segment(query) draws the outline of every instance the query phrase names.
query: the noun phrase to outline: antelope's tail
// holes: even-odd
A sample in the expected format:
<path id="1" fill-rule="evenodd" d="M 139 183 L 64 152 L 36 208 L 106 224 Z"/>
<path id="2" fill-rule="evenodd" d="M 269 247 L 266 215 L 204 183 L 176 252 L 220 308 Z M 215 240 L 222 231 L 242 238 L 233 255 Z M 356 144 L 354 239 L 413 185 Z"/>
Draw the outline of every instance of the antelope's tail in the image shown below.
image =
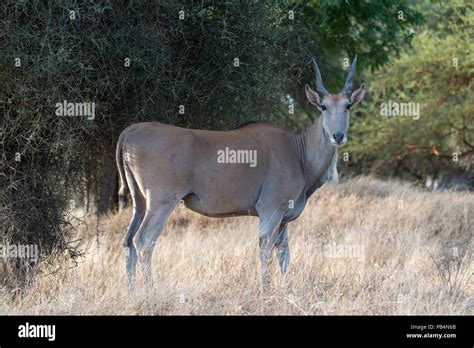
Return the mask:
<path id="1" fill-rule="evenodd" d="M 126 134 L 127 130 L 124 130 L 119 136 L 116 148 L 116 161 L 119 174 L 120 182 L 120 187 L 118 193 L 120 205 L 120 210 L 127 206 L 128 200 L 127 194 L 130 193 L 126 179 L 124 169 L 124 163 L 122 155 L 122 147 L 124 138 Z"/>

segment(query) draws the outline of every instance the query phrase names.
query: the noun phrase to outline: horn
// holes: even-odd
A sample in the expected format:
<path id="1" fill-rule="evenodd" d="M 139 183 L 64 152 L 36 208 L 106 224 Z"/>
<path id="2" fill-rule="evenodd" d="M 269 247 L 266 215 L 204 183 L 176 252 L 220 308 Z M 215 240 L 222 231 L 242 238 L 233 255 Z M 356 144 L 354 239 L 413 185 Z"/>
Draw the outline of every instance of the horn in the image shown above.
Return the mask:
<path id="1" fill-rule="evenodd" d="M 352 91 L 352 84 L 354 76 L 356 71 L 357 59 L 357 55 L 356 55 L 352 63 L 351 69 L 348 74 L 346 79 L 344 87 L 342 93 L 348 95 L 350 95 Z"/>
<path id="2" fill-rule="evenodd" d="M 324 87 L 322 80 L 321 74 L 317 64 L 315 58 L 312 58 L 313 66 L 316 79 L 316 90 L 322 94 L 324 96 L 330 95 L 329 94 L 329 93 Z"/>

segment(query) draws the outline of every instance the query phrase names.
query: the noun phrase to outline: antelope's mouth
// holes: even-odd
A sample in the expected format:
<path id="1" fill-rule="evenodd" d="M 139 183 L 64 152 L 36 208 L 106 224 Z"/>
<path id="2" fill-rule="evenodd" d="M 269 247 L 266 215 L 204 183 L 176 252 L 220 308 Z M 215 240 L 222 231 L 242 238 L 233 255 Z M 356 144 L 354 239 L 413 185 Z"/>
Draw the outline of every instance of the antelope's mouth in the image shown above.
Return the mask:
<path id="1" fill-rule="evenodd" d="M 331 144 L 336 147 L 338 148 L 341 147 L 347 143 L 347 139 L 344 139 L 340 141 L 337 141 L 333 139 L 330 139 Z"/>

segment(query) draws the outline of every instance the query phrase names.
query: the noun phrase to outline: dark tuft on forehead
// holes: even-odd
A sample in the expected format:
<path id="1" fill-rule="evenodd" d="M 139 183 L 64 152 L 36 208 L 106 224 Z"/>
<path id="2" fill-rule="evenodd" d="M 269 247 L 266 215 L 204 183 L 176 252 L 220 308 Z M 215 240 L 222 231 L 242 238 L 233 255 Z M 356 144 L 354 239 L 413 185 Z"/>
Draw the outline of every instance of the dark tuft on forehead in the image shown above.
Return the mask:
<path id="1" fill-rule="evenodd" d="M 349 100 L 349 98 L 345 95 L 341 93 L 338 93 L 340 94 L 326 96 L 325 99 L 326 100 L 331 102 L 332 103 L 336 104 L 341 101 L 344 100 Z"/>
<path id="2" fill-rule="evenodd" d="M 348 99 L 347 95 L 340 93 L 338 94 L 333 96 L 335 101 L 343 100 L 344 99 Z"/>

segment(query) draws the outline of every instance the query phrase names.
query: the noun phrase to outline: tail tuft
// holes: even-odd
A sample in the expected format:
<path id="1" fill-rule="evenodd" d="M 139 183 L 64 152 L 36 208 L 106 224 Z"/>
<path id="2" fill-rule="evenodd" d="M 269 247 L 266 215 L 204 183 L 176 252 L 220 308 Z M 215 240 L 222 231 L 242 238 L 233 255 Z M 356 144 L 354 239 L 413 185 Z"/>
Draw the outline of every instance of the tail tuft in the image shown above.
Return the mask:
<path id="1" fill-rule="evenodd" d="M 120 208 L 121 210 L 127 207 L 128 203 L 128 197 L 126 196 L 122 196 L 119 198 L 120 202 Z"/>
<path id="2" fill-rule="evenodd" d="M 122 186 L 120 189 L 118 194 L 119 196 L 120 209 L 125 209 L 123 208 L 127 207 L 128 203 L 127 191 L 126 187 L 122 185 Z"/>

